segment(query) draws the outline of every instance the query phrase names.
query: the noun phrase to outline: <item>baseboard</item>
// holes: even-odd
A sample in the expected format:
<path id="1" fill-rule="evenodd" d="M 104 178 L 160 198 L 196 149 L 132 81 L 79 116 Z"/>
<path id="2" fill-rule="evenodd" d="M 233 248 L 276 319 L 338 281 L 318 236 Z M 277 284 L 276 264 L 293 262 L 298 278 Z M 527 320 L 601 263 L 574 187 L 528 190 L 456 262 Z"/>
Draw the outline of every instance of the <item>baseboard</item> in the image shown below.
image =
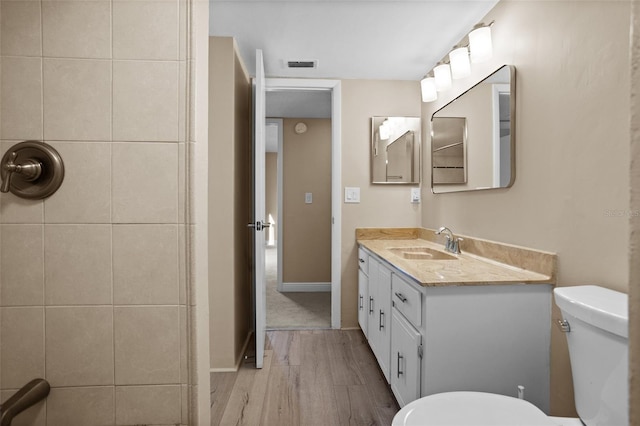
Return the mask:
<path id="1" fill-rule="evenodd" d="M 281 292 L 331 292 L 331 282 L 320 282 L 298 283 L 283 283 Z"/>
<path id="2" fill-rule="evenodd" d="M 215 368 L 210 368 L 210 373 L 234 372 L 238 371 L 244 360 L 244 356 L 246 352 L 252 336 L 254 332 L 250 332 L 247 336 L 240 354 L 239 358 L 237 359 L 235 367 Z"/>

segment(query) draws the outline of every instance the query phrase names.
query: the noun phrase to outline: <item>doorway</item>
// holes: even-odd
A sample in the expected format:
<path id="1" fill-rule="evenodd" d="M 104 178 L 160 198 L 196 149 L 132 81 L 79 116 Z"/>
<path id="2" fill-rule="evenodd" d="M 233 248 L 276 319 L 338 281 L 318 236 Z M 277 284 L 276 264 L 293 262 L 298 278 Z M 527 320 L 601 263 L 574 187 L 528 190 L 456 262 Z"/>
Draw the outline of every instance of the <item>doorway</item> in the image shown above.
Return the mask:
<path id="1" fill-rule="evenodd" d="M 275 229 L 267 238 L 267 328 L 340 328 L 340 187 L 340 82 L 330 80 L 266 79 L 267 101 L 266 116 L 275 118 L 267 122 L 267 137 L 276 135 L 278 151 L 267 155 L 269 165 L 276 163 L 277 201 L 276 215 L 267 211 L 275 221 Z M 318 154 L 308 154 L 306 159 L 295 159 L 295 148 L 302 148 L 304 136 L 318 135 L 318 131 L 324 134 L 326 153 L 326 166 L 321 172 L 326 181 L 323 189 L 314 188 L 317 179 L 311 177 L 309 164 L 314 164 Z M 314 277 L 308 274 L 314 265 L 295 269 L 306 261 L 314 259 L 314 254 L 296 246 L 295 241 L 304 242 L 305 236 L 311 236 L 318 227 L 326 240 L 326 259 L 323 273 Z M 272 296 L 283 298 L 293 310 L 287 311 L 269 298 L 270 286 L 273 291 Z M 317 220 L 311 213 L 323 200 L 326 205 L 323 216 Z M 293 163 L 293 169 L 301 169 L 297 178 L 290 170 Z M 285 139 L 290 140 L 294 150 L 287 149 Z M 295 207 L 290 206 L 286 198 L 293 198 Z M 270 314 L 270 309 L 280 315 L 280 319 Z M 296 113 L 282 112 L 287 106 Z M 296 310 L 303 315 L 297 319 Z M 286 182 L 284 175 L 288 175 L 291 179 Z M 324 224 L 316 227 L 316 222 Z"/>
<path id="2" fill-rule="evenodd" d="M 331 329 L 331 96 L 329 92 L 267 92 L 266 101 L 267 116 L 278 116 L 266 119 L 266 176 L 265 183 L 266 205 L 266 218 L 271 224 L 267 231 L 265 257 L 266 287 L 266 329 Z M 301 118 L 299 105 L 305 105 L 308 110 Z"/>

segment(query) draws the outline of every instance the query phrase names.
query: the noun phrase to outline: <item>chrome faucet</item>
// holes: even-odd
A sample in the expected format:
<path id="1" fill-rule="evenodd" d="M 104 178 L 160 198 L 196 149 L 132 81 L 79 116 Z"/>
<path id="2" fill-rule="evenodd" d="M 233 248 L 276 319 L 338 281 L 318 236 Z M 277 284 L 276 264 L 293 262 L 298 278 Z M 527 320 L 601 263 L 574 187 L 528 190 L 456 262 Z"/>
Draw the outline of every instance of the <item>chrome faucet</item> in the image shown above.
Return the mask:
<path id="1" fill-rule="evenodd" d="M 464 240 L 462 238 L 458 238 L 454 236 L 454 235 L 450 229 L 446 227 L 440 227 L 435 233 L 436 235 L 440 235 L 445 232 L 446 241 L 445 244 L 445 251 L 456 254 L 460 254 L 459 242 Z"/>

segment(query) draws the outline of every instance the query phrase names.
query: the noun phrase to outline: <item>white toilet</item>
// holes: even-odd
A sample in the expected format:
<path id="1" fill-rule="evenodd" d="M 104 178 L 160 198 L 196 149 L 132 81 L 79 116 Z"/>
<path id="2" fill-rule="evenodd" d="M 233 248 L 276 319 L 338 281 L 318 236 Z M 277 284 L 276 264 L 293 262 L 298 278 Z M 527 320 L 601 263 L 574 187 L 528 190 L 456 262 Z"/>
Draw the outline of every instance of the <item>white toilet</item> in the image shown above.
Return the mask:
<path id="1" fill-rule="evenodd" d="M 628 426 L 628 295 L 596 286 L 559 287 L 554 290 L 555 299 L 570 330 L 566 333 L 572 370 L 576 406 L 580 419 L 550 417 L 535 406 L 525 400 L 507 396 L 480 392 L 446 392 L 423 397 L 404 406 L 393 419 L 392 426 L 583 426 Z"/>

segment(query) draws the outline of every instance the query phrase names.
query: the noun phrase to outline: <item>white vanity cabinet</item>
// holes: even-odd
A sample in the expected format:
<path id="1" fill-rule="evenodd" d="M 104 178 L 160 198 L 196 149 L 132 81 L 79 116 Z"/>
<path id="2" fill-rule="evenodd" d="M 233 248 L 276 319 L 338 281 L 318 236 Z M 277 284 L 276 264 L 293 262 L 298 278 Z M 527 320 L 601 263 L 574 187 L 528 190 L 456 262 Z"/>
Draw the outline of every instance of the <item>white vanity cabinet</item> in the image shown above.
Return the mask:
<path id="1" fill-rule="evenodd" d="M 359 248 L 358 253 L 359 268 L 358 275 L 358 322 L 365 336 L 368 336 L 368 326 L 369 304 L 368 264 L 369 254 L 361 248 Z"/>
<path id="2" fill-rule="evenodd" d="M 552 284 L 493 283 L 465 285 L 422 285 L 388 262 L 368 251 L 368 291 L 369 303 L 363 305 L 368 314 L 366 324 L 368 341 L 398 402 L 402 406 L 420 397 L 442 392 L 459 391 L 477 391 L 516 396 L 519 384 L 525 387 L 524 398 L 545 412 L 549 412 L 551 304 Z"/>

